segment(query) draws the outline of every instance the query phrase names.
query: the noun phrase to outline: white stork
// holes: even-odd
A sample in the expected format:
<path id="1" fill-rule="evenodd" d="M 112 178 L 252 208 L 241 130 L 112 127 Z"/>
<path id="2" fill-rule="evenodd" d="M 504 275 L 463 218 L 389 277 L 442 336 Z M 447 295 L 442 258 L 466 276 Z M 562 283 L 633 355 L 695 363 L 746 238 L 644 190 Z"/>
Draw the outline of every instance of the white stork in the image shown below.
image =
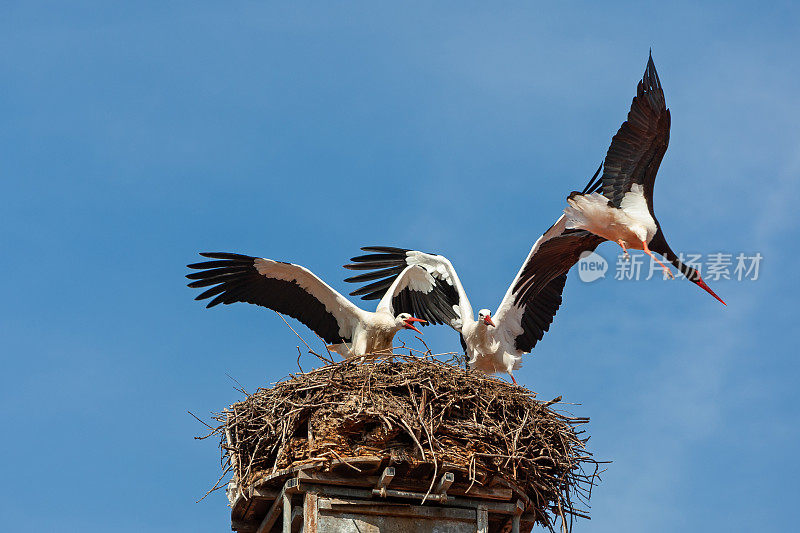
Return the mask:
<path id="1" fill-rule="evenodd" d="M 187 265 L 188 268 L 200 270 L 185 276 L 193 281 L 187 285 L 192 288 L 213 286 L 195 298 L 199 300 L 215 297 L 208 303 L 207 308 L 223 303 L 245 302 L 262 306 L 293 317 L 308 327 L 328 343 L 328 348 L 346 357 L 358 357 L 378 352 L 391 350 L 394 335 L 403 328 L 421 333 L 413 324 L 426 322 L 403 311 L 396 315 L 391 300 L 398 292 L 422 282 L 426 283 L 427 273 L 419 267 L 410 267 L 400 272 L 374 312 L 363 311 L 307 269 L 299 265 L 233 253 L 201 253 L 200 255 L 213 260 Z"/>
<path id="2" fill-rule="evenodd" d="M 668 268 L 651 253 L 657 252 L 670 262 L 688 279 L 725 304 L 706 284 L 697 270 L 683 263 L 668 245 L 653 210 L 653 193 L 656 174 L 668 146 L 670 123 L 670 113 L 665 104 L 664 95 L 651 55 L 642 79 L 639 83 L 627 119 L 613 138 L 602 167 L 603 174 L 598 181 L 596 173 L 582 193 L 574 192 L 569 195 L 564 213 L 536 244 L 514 287 L 518 299 L 533 298 L 548 282 L 571 268 L 583 254 L 590 252 L 606 240 L 617 242 L 627 254 L 627 248 L 639 249 L 650 255 L 672 276 Z"/>
<path id="3" fill-rule="evenodd" d="M 672 273 L 652 252 L 658 253 L 675 266 L 683 275 L 724 304 L 726 303 L 708 287 L 697 270 L 682 263 L 669 246 L 654 212 L 653 203 L 654 183 L 658 169 L 668 146 L 671 118 L 651 54 L 643 78 L 639 83 L 627 119 L 613 138 L 603 165 L 603 174 L 597 186 L 603 192 L 571 193 L 567 199 L 565 229 L 587 231 L 601 239 L 618 243 L 628 258 L 628 248 L 642 250 L 656 261 L 669 277 L 673 277 Z"/>
<path id="4" fill-rule="evenodd" d="M 566 279 L 566 272 L 551 280 L 534 298 L 519 300 L 513 290 L 522 269 L 507 291 L 494 316 L 489 309 L 481 309 L 476 320 L 470 302 L 454 268 L 448 259 L 442 256 L 409 249 L 376 246 L 361 248 L 371 254 L 355 257 L 344 267 L 353 270 L 375 270 L 370 272 L 351 277 L 344 281 L 357 283 L 385 278 L 355 290 L 350 295 L 362 295 L 362 299 L 386 299 L 388 293 L 397 283 L 396 277 L 409 268 L 422 267 L 428 275 L 417 283 L 411 284 L 399 291 L 395 290 L 391 298 L 393 307 L 425 318 L 429 324 L 447 324 L 460 333 L 461 342 L 470 367 L 487 373 L 504 372 L 517 384 L 512 372 L 520 367 L 522 355 L 531 351 L 548 329 L 562 301 L 561 295 Z"/>

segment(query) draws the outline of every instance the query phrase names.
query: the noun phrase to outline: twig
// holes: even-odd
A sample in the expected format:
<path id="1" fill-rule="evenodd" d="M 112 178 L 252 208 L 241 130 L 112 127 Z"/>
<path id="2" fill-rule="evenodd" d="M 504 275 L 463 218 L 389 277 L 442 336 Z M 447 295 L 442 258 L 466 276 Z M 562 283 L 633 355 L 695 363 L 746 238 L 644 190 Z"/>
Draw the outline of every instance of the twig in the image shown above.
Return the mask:
<path id="1" fill-rule="evenodd" d="M 308 344 L 286 320 L 284 316 L 276 311 L 276 313 L 284 322 L 295 335 L 300 339 L 310 352 L 314 352 Z"/>
<path id="2" fill-rule="evenodd" d="M 209 429 L 213 430 L 216 428 L 214 428 L 199 418 L 190 411 L 187 410 L 188 415 L 189 414 L 199 422 L 205 426 Z"/>

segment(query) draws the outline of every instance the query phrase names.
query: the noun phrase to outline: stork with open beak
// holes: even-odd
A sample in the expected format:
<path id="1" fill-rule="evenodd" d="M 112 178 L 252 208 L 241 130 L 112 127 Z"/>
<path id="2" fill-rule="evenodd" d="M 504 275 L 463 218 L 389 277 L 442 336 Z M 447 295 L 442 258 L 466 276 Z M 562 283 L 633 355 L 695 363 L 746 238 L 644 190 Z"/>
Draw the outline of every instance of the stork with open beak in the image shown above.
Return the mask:
<path id="1" fill-rule="evenodd" d="M 460 338 L 470 367 L 487 373 L 504 372 L 517 384 L 512 372 L 520 367 L 522 355 L 531 351 L 548 329 L 562 301 L 561 295 L 566 279 L 566 271 L 552 280 L 533 298 L 519 300 L 513 290 L 516 280 L 509 288 L 493 317 L 489 309 L 481 309 L 476 320 L 465 291 L 451 262 L 444 256 L 401 248 L 373 246 L 361 249 L 373 253 L 352 258 L 353 263 L 344 267 L 353 270 L 372 270 L 366 273 L 351 277 L 344 281 L 358 283 L 377 280 L 354 291 L 350 295 L 361 295 L 364 300 L 385 299 L 397 282 L 396 277 L 409 268 L 422 268 L 427 275 L 400 291 L 395 291 L 391 301 L 395 308 L 424 318 L 429 324 L 447 324 L 460 333 Z"/>
<path id="2" fill-rule="evenodd" d="M 375 312 L 363 311 L 307 269 L 299 265 L 233 253 L 201 253 L 200 255 L 213 260 L 186 265 L 199 271 L 186 275 L 192 281 L 187 285 L 192 288 L 210 287 L 194 299 L 201 300 L 214 297 L 206 307 L 237 302 L 256 304 L 290 316 L 300 321 L 329 344 L 328 349 L 346 357 L 358 357 L 373 353 L 391 351 L 394 335 L 402 329 L 409 329 L 421 334 L 415 323 L 424 325 L 425 321 L 405 312 L 394 311 L 393 300 L 400 292 L 428 277 L 427 273 L 420 267 L 409 267 L 400 272 L 379 303 Z"/>
<path id="3" fill-rule="evenodd" d="M 514 289 L 521 299 L 533 296 L 552 279 L 571 268 L 583 254 L 591 251 L 606 240 L 618 243 L 626 255 L 628 249 L 641 249 L 660 265 L 668 276 L 673 277 L 669 269 L 653 253 L 659 254 L 678 269 L 684 276 L 722 303 L 726 304 L 703 280 L 699 271 L 683 263 L 668 245 L 653 208 L 653 193 L 656 174 L 668 146 L 671 118 L 651 54 L 643 78 L 639 83 L 627 118 L 613 138 L 601 168 L 603 173 L 599 179 L 595 176 L 581 193 L 574 192 L 569 195 L 564 213 L 543 237 L 538 254 L 527 264 Z"/>

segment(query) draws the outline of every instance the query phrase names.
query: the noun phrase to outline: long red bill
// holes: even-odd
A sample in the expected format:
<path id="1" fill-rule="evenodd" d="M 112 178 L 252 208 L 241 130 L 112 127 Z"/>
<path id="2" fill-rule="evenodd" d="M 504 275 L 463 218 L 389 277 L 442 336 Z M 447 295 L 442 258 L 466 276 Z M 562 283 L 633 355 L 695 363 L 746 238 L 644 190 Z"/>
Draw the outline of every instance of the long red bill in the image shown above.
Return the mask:
<path id="1" fill-rule="evenodd" d="M 412 317 L 407 319 L 404 321 L 406 329 L 410 329 L 415 331 L 421 335 L 423 335 L 423 333 L 412 324 L 412 322 L 427 323 L 427 321 L 422 319 Z"/>
<path id="2" fill-rule="evenodd" d="M 491 317 L 490 316 L 486 316 L 484 319 L 485 324 L 488 325 L 495 327 L 495 325 Z"/>
<path id="3" fill-rule="evenodd" d="M 698 272 L 697 279 L 692 281 L 700 287 L 706 291 L 712 296 L 719 301 L 724 305 L 727 306 L 727 304 L 711 289 L 708 286 L 702 279 Z"/>

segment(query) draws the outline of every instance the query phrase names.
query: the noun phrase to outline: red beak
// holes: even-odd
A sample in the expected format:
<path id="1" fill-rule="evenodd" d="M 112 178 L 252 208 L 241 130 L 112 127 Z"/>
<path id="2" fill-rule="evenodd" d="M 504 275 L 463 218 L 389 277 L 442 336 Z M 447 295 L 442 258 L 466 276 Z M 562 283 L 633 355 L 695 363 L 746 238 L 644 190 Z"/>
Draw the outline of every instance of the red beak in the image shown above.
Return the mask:
<path id="1" fill-rule="evenodd" d="M 410 329 L 415 331 L 421 335 L 422 335 L 422 332 L 413 325 L 412 322 L 427 323 L 427 321 L 422 319 L 412 317 L 405 320 L 404 321 L 404 326 L 406 329 Z"/>
<path id="2" fill-rule="evenodd" d="M 697 279 L 692 281 L 700 287 L 706 291 L 712 296 L 723 304 L 727 306 L 727 305 L 714 291 L 709 288 L 705 282 L 701 278 L 699 273 L 696 274 Z"/>
<path id="3" fill-rule="evenodd" d="M 490 316 L 487 315 L 484 319 L 484 323 L 493 327 L 495 327 L 495 325 Z"/>

